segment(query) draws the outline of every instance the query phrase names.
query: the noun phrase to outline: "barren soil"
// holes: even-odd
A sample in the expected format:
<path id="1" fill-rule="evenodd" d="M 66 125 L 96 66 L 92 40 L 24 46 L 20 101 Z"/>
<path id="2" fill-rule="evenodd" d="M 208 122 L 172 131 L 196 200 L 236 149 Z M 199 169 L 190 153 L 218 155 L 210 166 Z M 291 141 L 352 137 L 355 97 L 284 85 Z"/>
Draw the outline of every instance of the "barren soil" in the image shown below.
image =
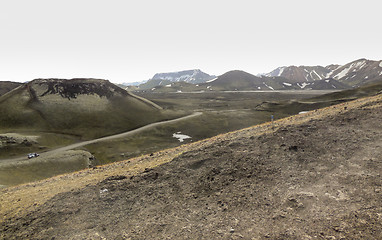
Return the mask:
<path id="1" fill-rule="evenodd" d="M 382 239 L 382 120 L 382 95 L 366 99 L 362 99 L 270 123 L 222 135 L 195 143 L 137 159 L 22 186 L 1 190 L 0 237 L 7 239 Z M 157 161 L 171 155 L 159 167 Z M 136 171 L 129 170 L 129 164 L 136 164 Z M 35 194 L 41 190 L 40 196 Z"/>

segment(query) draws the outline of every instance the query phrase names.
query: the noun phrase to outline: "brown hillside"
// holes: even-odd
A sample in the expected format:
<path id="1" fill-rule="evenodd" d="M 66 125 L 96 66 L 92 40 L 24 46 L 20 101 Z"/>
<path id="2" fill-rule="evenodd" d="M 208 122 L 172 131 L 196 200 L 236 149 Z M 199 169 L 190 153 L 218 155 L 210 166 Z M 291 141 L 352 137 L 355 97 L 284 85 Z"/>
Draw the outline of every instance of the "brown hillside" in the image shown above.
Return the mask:
<path id="1" fill-rule="evenodd" d="M 0 233 L 3 239 L 201 239 L 382 239 L 382 180 L 381 176 L 382 166 L 382 130 L 380 117 L 382 113 L 382 94 L 369 98 L 361 99 L 296 116 L 222 135 L 195 143 L 130 160 L 21 186 L 1 190 Z"/>
<path id="2" fill-rule="evenodd" d="M 17 87 L 22 85 L 22 83 L 6 81 L 0 81 L 0 96 L 1 96 L 10 91 L 16 88 Z"/>
<path id="3" fill-rule="evenodd" d="M 26 129 L 29 131 L 39 131 L 70 134 L 78 135 L 85 139 L 89 139 L 113 134 L 133 129 L 157 121 L 174 118 L 180 114 L 175 113 L 163 112 L 161 108 L 157 105 L 144 98 L 131 94 L 106 80 L 96 79 L 36 79 L 0 97 L 0 131 L 22 131 Z"/>

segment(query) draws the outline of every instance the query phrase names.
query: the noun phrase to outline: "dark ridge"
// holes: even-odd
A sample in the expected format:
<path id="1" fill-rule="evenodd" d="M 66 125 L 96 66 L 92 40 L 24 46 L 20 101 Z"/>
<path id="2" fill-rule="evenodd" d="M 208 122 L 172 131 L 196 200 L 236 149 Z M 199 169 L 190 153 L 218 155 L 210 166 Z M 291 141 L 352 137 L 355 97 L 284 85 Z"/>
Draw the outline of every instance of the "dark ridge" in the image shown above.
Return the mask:
<path id="1" fill-rule="evenodd" d="M 50 94 L 59 94 L 61 97 L 69 99 L 76 99 L 78 95 L 84 95 L 82 94 L 91 95 L 97 94 L 100 97 L 104 97 L 109 98 L 113 97 L 116 92 L 124 96 L 129 95 L 126 91 L 111 83 L 107 80 L 94 79 L 76 78 L 74 79 L 36 79 L 29 83 L 30 84 L 35 83 L 39 85 L 47 85 L 48 87 L 47 91 L 40 95 L 41 97 Z"/>

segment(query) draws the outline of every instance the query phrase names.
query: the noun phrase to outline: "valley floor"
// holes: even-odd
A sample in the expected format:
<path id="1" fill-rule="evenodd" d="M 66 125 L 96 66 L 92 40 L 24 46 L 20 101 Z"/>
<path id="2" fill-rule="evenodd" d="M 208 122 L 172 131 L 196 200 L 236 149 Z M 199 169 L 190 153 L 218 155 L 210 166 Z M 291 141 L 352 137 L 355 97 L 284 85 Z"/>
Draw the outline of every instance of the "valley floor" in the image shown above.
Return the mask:
<path id="1" fill-rule="evenodd" d="M 245 129 L 134 159 L 24 185 L 0 190 L 0 238 L 7 239 L 305 239 L 382 239 L 382 119 L 382 94 L 370 98 L 353 101 Z"/>

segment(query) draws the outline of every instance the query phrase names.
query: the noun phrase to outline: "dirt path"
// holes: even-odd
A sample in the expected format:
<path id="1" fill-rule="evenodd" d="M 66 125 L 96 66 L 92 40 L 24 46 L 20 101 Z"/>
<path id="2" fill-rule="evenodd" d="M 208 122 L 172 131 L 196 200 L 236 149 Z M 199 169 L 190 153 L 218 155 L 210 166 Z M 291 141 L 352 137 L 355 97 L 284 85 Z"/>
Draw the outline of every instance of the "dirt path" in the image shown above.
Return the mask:
<path id="1" fill-rule="evenodd" d="M 382 120 L 382 95 L 367 99 L 363 99 L 260 125 L 171 149 L 127 161 L 22 186 L 0 190 L 0 213 L 3 217 L 0 222 L 0 238 L 9 239 L 98 239 L 382 239 L 382 158 Z M 131 169 L 133 163 L 137 169 Z M 160 163 L 162 157 L 167 158 Z"/>
<path id="2" fill-rule="evenodd" d="M 127 91 L 129 95 L 146 103 L 151 105 L 155 108 L 160 110 L 164 109 L 162 107 L 147 99 L 136 95 L 132 92 L 131 91 Z"/>
<path id="3" fill-rule="evenodd" d="M 54 154 L 65 151 L 70 150 L 81 147 L 87 145 L 99 142 L 125 137 L 136 134 L 148 129 L 162 125 L 181 121 L 202 115 L 202 112 L 194 112 L 194 113 L 180 118 L 164 121 L 149 124 L 145 126 L 129 131 L 122 133 L 109 136 L 91 140 L 85 141 L 78 143 L 73 144 L 63 147 L 51 150 L 46 152 L 40 153 L 40 156 L 45 156 Z M 0 164 L 4 163 L 20 161 L 28 161 L 27 157 L 18 157 L 20 158 L 4 159 L 0 159 Z"/>

